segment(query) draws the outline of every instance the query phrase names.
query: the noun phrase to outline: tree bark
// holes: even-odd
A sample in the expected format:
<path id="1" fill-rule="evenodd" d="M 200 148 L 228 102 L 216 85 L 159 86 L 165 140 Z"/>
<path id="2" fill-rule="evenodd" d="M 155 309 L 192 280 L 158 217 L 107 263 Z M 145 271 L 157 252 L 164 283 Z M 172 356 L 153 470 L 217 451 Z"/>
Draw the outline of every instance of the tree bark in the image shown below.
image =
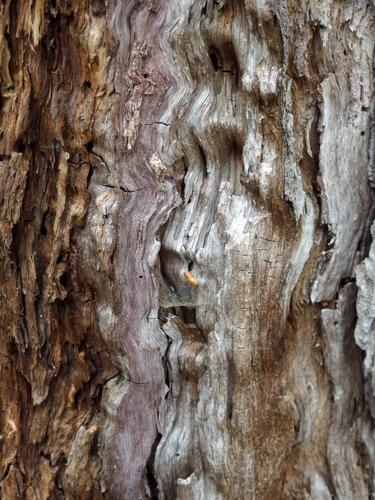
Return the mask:
<path id="1" fill-rule="evenodd" d="M 0 272 L 0 497 L 6 499 L 274 499 L 368 499 L 375 495 L 375 378 L 375 309 L 374 188 L 374 101 L 373 96 L 374 4 L 364 0 L 277 0 L 53 0 L 2 0 L 0 7 Z"/>

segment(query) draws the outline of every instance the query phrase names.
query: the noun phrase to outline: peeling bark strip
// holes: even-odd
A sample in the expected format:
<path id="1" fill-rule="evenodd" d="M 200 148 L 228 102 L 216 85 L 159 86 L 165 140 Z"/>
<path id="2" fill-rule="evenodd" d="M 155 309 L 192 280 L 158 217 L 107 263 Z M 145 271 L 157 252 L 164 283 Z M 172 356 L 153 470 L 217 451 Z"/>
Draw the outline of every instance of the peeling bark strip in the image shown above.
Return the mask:
<path id="1" fill-rule="evenodd" d="M 332 1 L 170 0 L 95 0 L 49 1 L 1 0 L 0 5 L 0 259 L 1 265 L 0 302 L 0 497 L 6 499 L 254 499 L 367 499 L 375 494 L 374 249 L 369 232 L 373 221 L 374 148 L 373 85 L 374 5 L 363 0 Z"/>

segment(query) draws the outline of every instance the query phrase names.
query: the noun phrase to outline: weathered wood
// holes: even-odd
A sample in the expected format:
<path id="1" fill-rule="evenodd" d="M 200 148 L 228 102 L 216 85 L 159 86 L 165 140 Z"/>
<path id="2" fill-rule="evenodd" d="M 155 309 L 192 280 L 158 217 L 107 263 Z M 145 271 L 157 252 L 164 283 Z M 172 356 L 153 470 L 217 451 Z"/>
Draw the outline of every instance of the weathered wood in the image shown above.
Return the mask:
<path id="1" fill-rule="evenodd" d="M 242 499 L 296 498 L 317 499 L 366 499 L 375 494 L 374 473 L 374 270 L 370 231 L 373 219 L 373 86 L 374 6 L 364 0 L 251 1 L 247 0 L 44 1 L 4 0 L 0 6 L 0 235 L 1 239 L 0 336 L 0 497 L 8 499 L 87 498 Z"/>

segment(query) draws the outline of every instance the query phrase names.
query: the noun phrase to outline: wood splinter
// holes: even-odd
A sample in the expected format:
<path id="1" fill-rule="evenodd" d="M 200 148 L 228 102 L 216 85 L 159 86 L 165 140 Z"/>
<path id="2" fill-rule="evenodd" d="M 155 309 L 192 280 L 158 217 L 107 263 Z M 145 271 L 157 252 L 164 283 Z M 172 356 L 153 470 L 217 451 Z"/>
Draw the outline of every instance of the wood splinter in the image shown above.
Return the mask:
<path id="1" fill-rule="evenodd" d="M 183 274 L 186 281 L 189 285 L 194 286 L 198 286 L 199 284 L 199 283 L 198 279 L 193 276 L 190 272 L 186 271 Z"/>

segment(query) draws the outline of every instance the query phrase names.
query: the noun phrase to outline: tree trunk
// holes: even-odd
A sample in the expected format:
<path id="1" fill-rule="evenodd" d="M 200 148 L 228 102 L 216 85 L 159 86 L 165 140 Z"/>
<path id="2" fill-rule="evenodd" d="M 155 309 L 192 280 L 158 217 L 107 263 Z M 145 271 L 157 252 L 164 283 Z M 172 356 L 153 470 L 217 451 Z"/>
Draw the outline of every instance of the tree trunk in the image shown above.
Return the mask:
<path id="1" fill-rule="evenodd" d="M 0 292 L 0 495 L 2 499 L 255 499 L 371 499 L 375 494 L 375 375 L 375 250 L 370 229 L 374 216 L 373 59 L 374 3 L 363 0 L 143 0 L 1 0 L 0 5 L 0 192 L 1 279 Z"/>

